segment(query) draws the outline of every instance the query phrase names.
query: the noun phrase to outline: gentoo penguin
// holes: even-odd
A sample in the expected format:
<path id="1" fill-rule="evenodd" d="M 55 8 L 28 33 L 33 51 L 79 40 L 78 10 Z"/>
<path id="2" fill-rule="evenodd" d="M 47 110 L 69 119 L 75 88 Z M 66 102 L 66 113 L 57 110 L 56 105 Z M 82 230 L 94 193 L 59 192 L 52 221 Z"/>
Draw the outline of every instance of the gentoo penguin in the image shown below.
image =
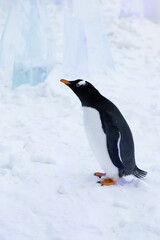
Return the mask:
<path id="1" fill-rule="evenodd" d="M 79 79 L 74 81 L 60 80 L 63 83 L 70 87 L 80 100 L 83 108 L 84 124 L 88 139 L 92 149 L 96 157 L 105 173 L 101 173 L 97 172 L 94 175 L 99 177 L 104 176 L 107 178 L 102 181 L 97 181 L 102 185 L 113 185 L 117 180 L 123 176 L 131 175 L 131 174 L 138 178 L 142 178 L 146 176 L 147 172 L 142 170 L 138 168 L 135 162 L 134 144 L 132 134 L 130 129 L 126 121 L 117 107 L 109 100 L 100 94 L 98 90 L 90 83 L 83 80 Z"/>

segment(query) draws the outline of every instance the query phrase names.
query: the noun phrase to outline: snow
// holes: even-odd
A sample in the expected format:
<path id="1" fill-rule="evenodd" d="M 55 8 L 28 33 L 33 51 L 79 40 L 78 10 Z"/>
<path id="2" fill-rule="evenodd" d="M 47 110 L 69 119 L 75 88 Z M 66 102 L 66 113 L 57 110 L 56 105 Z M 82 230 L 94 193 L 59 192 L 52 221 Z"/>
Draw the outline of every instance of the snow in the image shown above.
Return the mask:
<path id="1" fill-rule="evenodd" d="M 62 72 L 61 64 L 57 64 L 45 82 L 34 87 L 23 85 L 14 91 L 10 91 L 11 81 L 6 69 L 0 71 L 0 177 L 0 240 L 85 240 L 89 239 L 96 240 L 100 239 L 125 240 L 146 239 L 159 240 L 160 230 L 159 224 L 160 220 L 160 194 L 159 190 L 160 174 L 159 156 L 160 152 L 159 144 L 160 134 L 159 126 L 160 120 L 160 47 L 159 43 L 160 35 L 159 25 L 142 18 L 119 18 L 121 0 L 101 1 L 101 10 L 107 37 L 110 44 L 115 65 L 116 71 L 107 68 L 91 74 L 86 80 L 91 82 L 100 92 L 116 104 L 127 120 L 132 130 L 136 148 L 136 160 L 138 167 L 148 171 L 146 179 L 142 180 L 134 179 L 122 180 L 118 185 L 102 187 L 96 183 L 99 179 L 92 175 L 95 171 L 103 171 L 91 152 L 84 130 L 83 123 L 82 109 L 78 98 L 63 84 L 59 80 L 65 77 Z M 57 44 L 57 58 L 59 62 L 62 58 L 63 33 L 63 11 L 62 6 L 48 3 L 47 8 L 49 17 L 52 24 Z M 2 31 L 6 16 L 5 9 L 0 9 L 0 31 Z"/>

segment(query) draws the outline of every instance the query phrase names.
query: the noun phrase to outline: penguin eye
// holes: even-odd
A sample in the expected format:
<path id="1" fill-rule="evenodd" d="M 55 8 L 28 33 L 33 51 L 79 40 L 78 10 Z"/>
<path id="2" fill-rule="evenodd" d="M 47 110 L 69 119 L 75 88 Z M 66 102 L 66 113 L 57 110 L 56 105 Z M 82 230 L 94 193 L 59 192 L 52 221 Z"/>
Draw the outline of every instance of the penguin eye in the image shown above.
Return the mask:
<path id="1" fill-rule="evenodd" d="M 82 85 L 78 83 L 77 82 L 76 87 L 80 87 Z"/>

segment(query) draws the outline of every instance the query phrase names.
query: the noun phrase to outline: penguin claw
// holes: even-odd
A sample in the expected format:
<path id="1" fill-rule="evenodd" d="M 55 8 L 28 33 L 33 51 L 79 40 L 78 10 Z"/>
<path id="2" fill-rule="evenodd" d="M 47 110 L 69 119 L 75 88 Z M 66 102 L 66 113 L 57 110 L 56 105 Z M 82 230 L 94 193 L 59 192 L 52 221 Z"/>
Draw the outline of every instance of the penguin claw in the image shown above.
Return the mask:
<path id="1" fill-rule="evenodd" d="M 97 183 L 101 183 L 101 181 L 97 181 Z M 102 187 L 104 184 L 101 184 Z"/>
<path id="2" fill-rule="evenodd" d="M 100 178 L 102 177 L 95 174 L 97 173 L 94 173 L 94 176 L 98 176 L 96 177 Z"/>

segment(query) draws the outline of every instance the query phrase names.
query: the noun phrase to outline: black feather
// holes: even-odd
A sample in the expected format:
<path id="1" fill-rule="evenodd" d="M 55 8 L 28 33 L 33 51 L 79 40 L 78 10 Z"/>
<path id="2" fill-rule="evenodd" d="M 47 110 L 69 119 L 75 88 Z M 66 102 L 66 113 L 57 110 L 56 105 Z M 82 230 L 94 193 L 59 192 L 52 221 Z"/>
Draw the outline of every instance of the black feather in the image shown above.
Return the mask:
<path id="1" fill-rule="evenodd" d="M 144 178 L 147 174 L 147 172 L 143 170 L 140 169 L 136 166 L 134 170 L 134 171 L 133 175 L 138 178 Z"/>

